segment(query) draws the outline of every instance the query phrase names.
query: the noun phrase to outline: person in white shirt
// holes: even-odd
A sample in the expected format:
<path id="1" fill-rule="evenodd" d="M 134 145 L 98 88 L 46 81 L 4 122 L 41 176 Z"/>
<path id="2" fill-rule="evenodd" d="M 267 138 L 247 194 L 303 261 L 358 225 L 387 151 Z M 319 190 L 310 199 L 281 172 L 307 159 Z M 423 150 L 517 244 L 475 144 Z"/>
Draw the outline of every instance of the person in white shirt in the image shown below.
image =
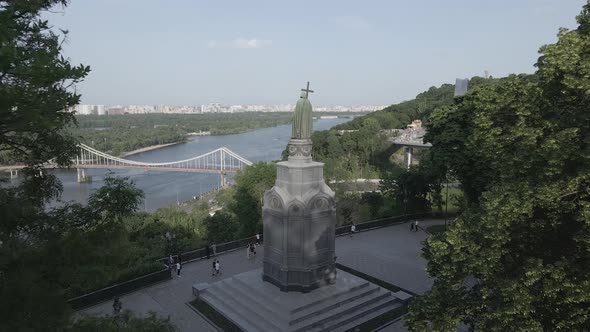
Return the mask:
<path id="1" fill-rule="evenodd" d="M 215 264 L 215 269 L 216 275 L 221 275 L 220 267 L 220 263 L 218 259 Z"/>
<path id="2" fill-rule="evenodd" d="M 351 239 L 353 235 L 356 231 L 356 225 L 353 223 L 351 226 L 350 233 L 350 234 Z"/>

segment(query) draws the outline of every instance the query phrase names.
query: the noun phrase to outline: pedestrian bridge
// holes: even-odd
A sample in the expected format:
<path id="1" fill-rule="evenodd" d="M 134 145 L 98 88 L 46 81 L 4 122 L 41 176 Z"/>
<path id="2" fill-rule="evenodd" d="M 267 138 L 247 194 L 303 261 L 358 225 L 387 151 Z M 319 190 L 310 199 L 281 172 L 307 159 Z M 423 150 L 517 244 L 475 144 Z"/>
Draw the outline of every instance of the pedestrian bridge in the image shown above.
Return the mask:
<path id="1" fill-rule="evenodd" d="M 78 181 L 83 182 L 86 177 L 83 169 L 138 169 L 164 171 L 197 172 L 214 173 L 219 173 L 221 177 L 221 184 L 225 185 L 224 174 L 234 172 L 249 166 L 253 163 L 242 157 L 225 147 L 222 147 L 204 154 L 187 159 L 176 161 L 154 163 L 156 162 L 146 162 L 131 160 L 113 156 L 83 144 L 78 144 L 78 154 L 73 162 L 72 167 L 78 168 Z M 23 164 L 15 164 L 13 165 L 0 165 L 0 170 L 6 170 L 11 172 L 11 177 L 15 177 L 18 173 L 18 170 L 27 166 Z M 59 166 L 49 161 L 45 166 L 47 168 L 58 168 Z"/>

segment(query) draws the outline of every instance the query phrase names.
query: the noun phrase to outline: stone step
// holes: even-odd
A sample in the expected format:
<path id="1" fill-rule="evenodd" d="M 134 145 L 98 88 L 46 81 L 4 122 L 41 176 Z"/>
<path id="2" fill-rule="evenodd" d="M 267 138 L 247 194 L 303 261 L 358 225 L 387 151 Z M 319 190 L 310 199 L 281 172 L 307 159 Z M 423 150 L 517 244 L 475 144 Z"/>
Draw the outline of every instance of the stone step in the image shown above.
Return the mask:
<path id="1" fill-rule="evenodd" d="M 280 328 L 284 323 L 288 321 L 288 317 L 284 317 L 282 313 L 273 308 L 272 304 L 260 299 L 259 292 L 255 293 L 241 287 L 241 285 L 237 285 L 233 278 L 224 280 L 220 286 L 225 287 L 225 289 L 233 295 L 235 300 L 243 307 L 252 307 L 253 311 L 257 311 L 262 319 L 266 320 L 273 325 Z"/>
<path id="2" fill-rule="evenodd" d="M 258 294 L 256 295 L 259 296 L 260 300 L 261 301 L 272 304 L 273 308 L 274 307 L 279 309 L 275 311 L 288 312 L 289 312 L 289 309 L 279 303 L 273 298 L 253 287 L 243 280 L 239 278 L 233 277 L 231 278 L 236 282 L 236 286 L 238 287 L 242 287 L 247 290 L 254 294 Z"/>
<path id="3" fill-rule="evenodd" d="M 205 292 L 200 295 L 200 299 L 201 299 L 213 307 L 219 312 L 223 311 L 224 316 L 242 329 L 246 331 L 260 331 L 259 328 L 252 325 L 246 320 L 245 320 L 241 314 L 237 312 L 230 306 L 218 298 L 212 293 Z"/>
<path id="4" fill-rule="evenodd" d="M 262 315 L 256 312 L 256 308 L 252 307 L 252 303 L 242 303 L 230 290 L 225 287 L 227 284 L 224 280 L 215 284 L 215 294 L 217 298 L 223 301 L 231 307 L 236 312 L 260 331 L 278 331 L 283 330 L 280 324 L 276 325 L 272 322 L 268 320 Z"/>
<path id="5" fill-rule="evenodd" d="M 388 303 L 388 299 L 398 300 L 392 296 L 391 292 L 379 288 L 377 292 L 372 293 L 354 301 L 335 308 L 334 309 L 315 316 L 291 326 L 291 330 L 294 332 L 298 332 L 314 330 L 320 331 L 325 329 L 326 326 L 330 326 L 335 323 L 352 316 L 356 317 L 358 312 L 362 312 L 366 311 L 366 308 L 372 308 L 373 304 L 382 303 Z"/>
<path id="6" fill-rule="evenodd" d="M 291 310 L 291 314 L 297 314 L 298 312 L 305 311 L 314 310 L 309 308 L 320 305 L 325 302 L 331 301 L 339 297 L 344 296 L 358 289 L 365 288 L 363 287 L 368 287 L 370 283 L 368 282 L 367 282 L 360 285 L 353 287 L 350 288 L 339 293 L 334 294 L 328 297 L 323 298 L 319 300 L 312 302 L 300 307 L 296 308 L 293 310 Z"/>
<path id="7" fill-rule="evenodd" d="M 330 332 L 344 332 L 348 331 L 365 322 L 398 307 L 404 304 L 398 299 L 391 299 L 387 301 L 391 304 L 386 306 L 382 306 L 379 304 L 375 305 L 375 307 L 380 307 L 380 309 L 371 308 L 369 312 L 365 312 L 362 317 L 356 320 L 348 322 L 344 324 L 344 322 L 340 322 L 334 326 L 330 327 Z"/>
<path id="8" fill-rule="evenodd" d="M 360 285 L 363 287 L 355 287 L 348 291 L 343 293 L 335 294 L 336 296 L 331 297 L 331 302 L 323 301 L 313 306 L 306 306 L 305 310 L 301 311 L 296 315 L 294 315 L 288 325 L 294 325 L 302 321 L 309 319 L 314 316 L 322 314 L 352 302 L 369 296 L 372 294 L 380 291 L 380 287 L 373 285 L 372 287 L 368 287 L 369 283 L 365 285 Z"/>

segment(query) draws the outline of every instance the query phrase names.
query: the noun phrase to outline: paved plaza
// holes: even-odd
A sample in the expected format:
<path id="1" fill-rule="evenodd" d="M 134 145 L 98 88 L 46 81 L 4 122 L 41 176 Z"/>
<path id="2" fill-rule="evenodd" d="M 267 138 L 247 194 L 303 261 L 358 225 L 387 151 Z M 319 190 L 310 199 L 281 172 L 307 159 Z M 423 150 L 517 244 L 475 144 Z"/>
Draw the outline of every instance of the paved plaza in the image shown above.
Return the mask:
<path id="1" fill-rule="evenodd" d="M 431 287 L 432 283 L 425 270 L 426 262 L 421 256 L 422 242 L 428 235 L 422 231 L 412 233 L 408 223 L 358 233 L 351 237 L 346 235 L 336 238 L 336 250 L 337 262 L 419 294 L 423 293 Z M 246 257 L 246 248 L 217 256 L 221 264 L 222 277 L 212 277 L 212 259 L 195 261 L 184 265 L 180 277 L 174 275 L 173 279 L 143 289 L 121 297 L 124 309 L 129 309 L 138 314 L 145 314 L 151 310 L 164 318 L 169 316 L 179 331 L 218 331 L 185 304 L 195 299 L 192 293 L 192 285 L 199 282 L 214 282 L 220 279 L 262 267 L 263 249 L 259 246 L 257 257 L 249 260 Z M 112 314 L 112 302 L 106 302 L 86 309 L 82 312 L 90 314 Z M 401 320 L 381 330 L 390 332 L 397 331 L 406 331 Z M 435 224 L 439 224 L 444 221 L 431 219 L 420 221 L 420 226 L 425 227 Z"/>

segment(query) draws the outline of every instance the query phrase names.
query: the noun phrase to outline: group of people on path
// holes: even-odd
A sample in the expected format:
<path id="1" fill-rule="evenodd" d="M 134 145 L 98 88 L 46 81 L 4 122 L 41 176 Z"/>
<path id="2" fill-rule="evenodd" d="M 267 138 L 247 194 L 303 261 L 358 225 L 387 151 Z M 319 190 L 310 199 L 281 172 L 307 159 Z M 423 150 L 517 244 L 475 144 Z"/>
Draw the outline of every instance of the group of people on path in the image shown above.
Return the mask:
<path id="1" fill-rule="evenodd" d="M 254 243 L 252 242 L 248 244 L 246 250 L 247 248 L 247 254 L 246 252 L 247 259 L 249 259 L 256 256 L 256 246 L 258 246 Z"/>
<path id="2" fill-rule="evenodd" d="M 181 259 L 181 255 L 179 253 L 175 262 L 174 255 L 169 255 L 168 260 L 168 266 L 170 270 L 175 270 L 178 277 L 180 277 L 182 268 Z M 255 238 L 255 242 L 248 243 L 247 250 L 247 257 L 249 260 L 251 256 L 255 257 L 256 253 L 256 247 L 261 244 L 261 235 L 256 233 Z M 205 250 L 206 258 L 210 259 L 211 256 L 215 257 L 217 253 L 216 250 L 216 243 L 211 245 L 206 245 Z M 212 263 L 212 276 L 217 276 L 221 275 L 220 264 L 219 260 L 214 260 Z"/>
<path id="3" fill-rule="evenodd" d="M 256 257 L 256 247 L 260 245 L 261 243 L 261 236 L 260 234 L 256 234 L 255 237 L 255 242 L 252 242 L 248 243 L 246 250 L 246 255 L 247 259 L 250 259 L 252 257 Z"/>

